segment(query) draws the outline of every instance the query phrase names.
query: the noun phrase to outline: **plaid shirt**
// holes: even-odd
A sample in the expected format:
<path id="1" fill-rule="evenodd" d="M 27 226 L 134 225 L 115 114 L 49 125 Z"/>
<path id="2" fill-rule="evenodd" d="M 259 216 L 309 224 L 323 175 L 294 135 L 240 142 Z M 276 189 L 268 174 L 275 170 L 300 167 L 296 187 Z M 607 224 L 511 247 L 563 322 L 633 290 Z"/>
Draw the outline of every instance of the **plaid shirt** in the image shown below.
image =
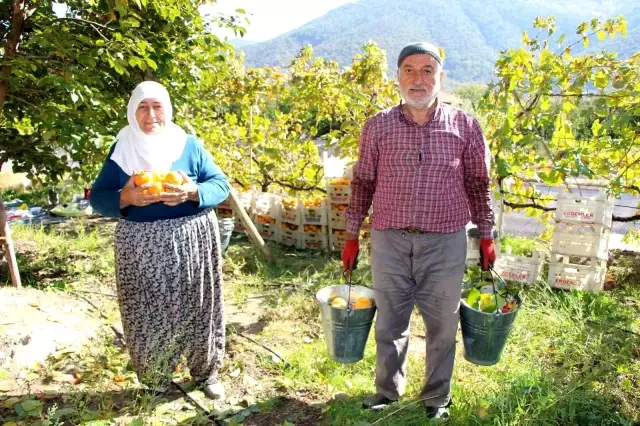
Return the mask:
<path id="1" fill-rule="evenodd" d="M 373 202 L 372 228 L 377 230 L 410 228 L 417 228 L 427 232 L 452 233 L 461 230 L 470 220 L 479 227 L 481 239 L 491 239 L 494 222 L 488 172 L 490 158 L 488 148 L 477 120 L 461 110 L 438 101 L 431 120 L 421 126 L 403 113 L 402 104 L 380 113 L 365 123 L 360 142 L 359 158 L 354 168 L 351 202 L 346 212 L 348 234 L 358 235 L 363 220 Z"/>

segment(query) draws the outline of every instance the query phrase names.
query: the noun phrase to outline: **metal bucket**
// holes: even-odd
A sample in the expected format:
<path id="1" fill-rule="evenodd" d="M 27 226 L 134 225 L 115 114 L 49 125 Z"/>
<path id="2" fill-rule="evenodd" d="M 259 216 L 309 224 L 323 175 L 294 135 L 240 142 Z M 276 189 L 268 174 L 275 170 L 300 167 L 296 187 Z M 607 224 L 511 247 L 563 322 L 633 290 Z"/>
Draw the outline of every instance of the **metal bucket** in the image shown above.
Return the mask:
<path id="1" fill-rule="evenodd" d="M 522 306 L 520 296 L 515 297 L 518 304 L 518 309 L 505 313 L 498 312 L 492 313 L 487 313 L 475 310 L 468 305 L 465 300 L 461 300 L 460 311 L 460 319 L 464 348 L 464 356 L 469 362 L 480 365 L 488 366 L 498 363 L 517 314 Z"/>
<path id="2" fill-rule="evenodd" d="M 219 218 L 218 220 L 220 237 L 221 247 L 221 254 L 225 254 L 230 242 L 231 236 L 235 226 L 235 220 L 232 216 L 231 218 Z"/>
<path id="3" fill-rule="evenodd" d="M 351 301 L 360 297 L 367 297 L 374 301 L 374 305 L 370 308 L 356 309 L 341 309 L 332 307 L 329 303 L 333 298 L 339 296 L 349 301 L 349 285 L 337 285 L 323 288 L 316 295 L 316 299 L 320 307 L 325 340 L 330 357 L 338 363 L 352 363 L 362 360 L 364 356 L 364 351 L 376 310 L 375 301 L 375 294 L 372 289 L 360 286 L 351 285 Z"/>

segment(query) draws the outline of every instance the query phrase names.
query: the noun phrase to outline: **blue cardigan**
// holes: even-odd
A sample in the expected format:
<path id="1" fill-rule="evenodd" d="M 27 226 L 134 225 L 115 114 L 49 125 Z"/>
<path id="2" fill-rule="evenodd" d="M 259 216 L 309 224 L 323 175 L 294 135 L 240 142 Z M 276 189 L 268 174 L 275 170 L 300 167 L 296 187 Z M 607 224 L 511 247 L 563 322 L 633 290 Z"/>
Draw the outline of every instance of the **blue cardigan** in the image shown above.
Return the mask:
<path id="1" fill-rule="evenodd" d="M 121 210 L 119 206 L 120 198 L 120 192 L 130 177 L 110 158 L 117 142 L 111 147 L 108 157 L 91 189 L 90 203 L 95 212 L 108 217 L 121 217 L 127 220 L 139 222 L 144 222 L 188 216 L 196 214 L 204 208 L 209 208 L 217 205 L 228 197 L 230 187 L 227 179 L 204 146 L 195 136 L 189 134 L 181 157 L 172 164 L 171 170 L 181 170 L 198 185 L 199 203 L 188 201 L 172 207 L 159 202 L 144 207 L 130 206 Z"/>

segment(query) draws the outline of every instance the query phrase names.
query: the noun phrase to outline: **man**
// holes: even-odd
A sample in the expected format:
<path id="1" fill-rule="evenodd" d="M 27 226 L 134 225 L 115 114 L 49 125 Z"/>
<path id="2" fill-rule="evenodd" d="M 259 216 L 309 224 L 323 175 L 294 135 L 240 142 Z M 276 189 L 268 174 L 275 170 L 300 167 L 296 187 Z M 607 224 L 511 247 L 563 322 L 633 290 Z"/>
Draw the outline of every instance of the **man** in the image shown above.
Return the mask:
<path id="1" fill-rule="evenodd" d="M 461 286 L 466 260 L 466 225 L 470 220 L 478 226 L 481 238 L 482 267 L 486 270 L 496 259 L 492 236 L 493 218 L 488 171 L 489 151 L 478 123 L 471 115 L 439 101 L 438 96 L 444 76 L 439 48 L 427 43 L 413 43 L 403 48 L 399 55 L 397 76 L 404 103 L 378 114 L 366 122 L 360 141 L 359 159 L 354 168 L 351 203 L 346 213 L 348 238 L 341 257 L 345 268 L 350 271 L 355 265 L 359 249 L 358 236 L 362 222 L 372 203 L 371 264 L 378 314 L 375 331 L 377 346 L 376 393 L 364 399 L 363 407 L 373 409 L 381 408 L 398 399 L 405 392 L 409 325 L 413 305 L 417 304 L 427 330 L 426 377 L 421 396 L 429 418 L 447 418 L 450 404 L 451 380 L 454 362 Z"/>

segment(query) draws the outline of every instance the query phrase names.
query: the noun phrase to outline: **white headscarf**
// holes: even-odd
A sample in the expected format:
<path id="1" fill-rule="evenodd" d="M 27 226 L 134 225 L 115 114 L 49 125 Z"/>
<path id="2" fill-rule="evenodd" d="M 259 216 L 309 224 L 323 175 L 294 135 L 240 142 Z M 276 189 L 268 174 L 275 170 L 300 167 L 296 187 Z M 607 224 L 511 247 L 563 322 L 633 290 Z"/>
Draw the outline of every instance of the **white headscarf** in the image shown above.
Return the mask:
<path id="1" fill-rule="evenodd" d="M 139 84 L 134 90 L 128 104 L 127 116 L 129 125 L 123 128 L 117 135 L 117 141 L 111 159 L 118 164 L 126 174 L 131 175 L 136 171 L 168 171 L 174 161 L 181 157 L 188 136 L 183 129 L 172 122 L 173 111 L 168 91 L 158 82 L 146 81 Z M 161 133 L 153 135 L 145 134 L 140 128 L 136 119 L 136 112 L 140 103 L 144 100 L 150 98 L 157 99 L 163 106 L 165 117 L 164 127 Z"/>

